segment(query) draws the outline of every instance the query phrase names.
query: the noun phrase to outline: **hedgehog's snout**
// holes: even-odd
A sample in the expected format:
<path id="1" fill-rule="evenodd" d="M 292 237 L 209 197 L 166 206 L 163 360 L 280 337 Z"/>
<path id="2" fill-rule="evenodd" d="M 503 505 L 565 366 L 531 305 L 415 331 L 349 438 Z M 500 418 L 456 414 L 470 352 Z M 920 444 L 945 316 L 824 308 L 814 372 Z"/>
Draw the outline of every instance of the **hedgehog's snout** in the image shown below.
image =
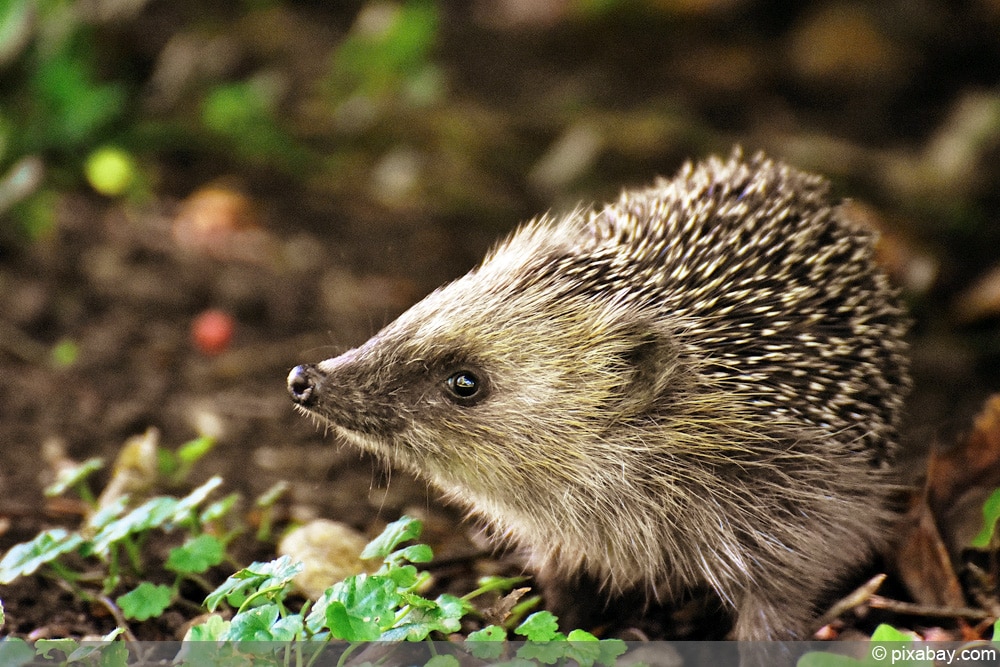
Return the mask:
<path id="1" fill-rule="evenodd" d="M 318 397 L 317 387 L 321 374 L 318 368 L 312 364 L 303 364 L 295 367 L 290 371 L 287 380 L 287 388 L 292 399 L 297 405 L 308 408 L 314 405 Z"/>

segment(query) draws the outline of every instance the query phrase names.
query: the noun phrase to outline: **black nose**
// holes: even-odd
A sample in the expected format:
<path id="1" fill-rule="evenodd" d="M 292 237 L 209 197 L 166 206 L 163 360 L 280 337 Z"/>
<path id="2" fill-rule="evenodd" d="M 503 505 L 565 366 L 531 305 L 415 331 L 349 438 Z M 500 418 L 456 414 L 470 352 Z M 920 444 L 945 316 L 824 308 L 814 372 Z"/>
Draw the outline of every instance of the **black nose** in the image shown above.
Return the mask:
<path id="1" fill-rule="evenodd" d="M 287 385 L 290 396 L 295 403 L 304 407 L 308 407 L 315 403 L 316 395 L 316 385 L 319 375 L 315 366 L 310 364 L 305 364 L 294 367 L 290 372 L 287 379 Z"/>

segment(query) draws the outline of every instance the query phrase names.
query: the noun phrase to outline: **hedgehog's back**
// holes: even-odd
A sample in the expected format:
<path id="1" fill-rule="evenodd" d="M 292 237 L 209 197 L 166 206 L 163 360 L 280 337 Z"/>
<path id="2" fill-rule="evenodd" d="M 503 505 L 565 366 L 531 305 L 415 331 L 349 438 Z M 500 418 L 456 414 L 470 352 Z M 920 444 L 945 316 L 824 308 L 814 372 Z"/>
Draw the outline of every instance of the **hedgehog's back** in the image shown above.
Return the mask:
<path id="1" fill-rule="evenodd" d="M 705 378 L 750 397 L 757 408 L 773 416 L 803 420 L 855 440 L 858 448 L 880 463 L 895 445 L 903 401 L 910 385 L 904 337 L 909 323 L 896 292 L 874 259 L 875 234 L 846 218 L 843 208 L 829 203 L 827 181 L 758 155 L 745 162 L 737 154 L 726 162 L 716 159 L 685 167 L 676 178 L 639 191 L 624 192 L 617 202 L 591 215 L 587 230 L 592 248 L 577 257 L 585 265 L 596 255 L 619 272 L 606 280 L 620 286 L 632 280 L 634 298 L 670 323 L 687 357 L 698 360 Z"/>

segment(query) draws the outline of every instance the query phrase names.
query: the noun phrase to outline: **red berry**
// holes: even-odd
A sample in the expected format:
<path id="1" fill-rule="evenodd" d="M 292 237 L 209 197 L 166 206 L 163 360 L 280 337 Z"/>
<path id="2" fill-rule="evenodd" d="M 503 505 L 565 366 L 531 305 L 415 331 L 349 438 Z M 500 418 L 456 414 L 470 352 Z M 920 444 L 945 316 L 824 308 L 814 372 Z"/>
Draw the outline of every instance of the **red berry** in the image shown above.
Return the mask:
<path id="1" fill-rule="evenodd" d="M 216 309 L 207 309 L 198 315 L 191 324 L 191 336 L 195 346 L 202 354 L 213 356 L 224 352 L 230 344 L 235 328 L 235 324 L 232 317 L 224 311 Z"/>

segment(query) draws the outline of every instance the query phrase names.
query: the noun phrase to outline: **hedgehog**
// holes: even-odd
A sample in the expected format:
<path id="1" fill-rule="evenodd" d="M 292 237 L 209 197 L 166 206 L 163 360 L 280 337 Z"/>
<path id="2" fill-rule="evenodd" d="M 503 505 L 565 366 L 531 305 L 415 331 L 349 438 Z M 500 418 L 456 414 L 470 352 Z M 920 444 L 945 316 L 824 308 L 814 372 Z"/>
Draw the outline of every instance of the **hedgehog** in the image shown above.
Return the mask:
<path id="1" fill-rule="evenodd" d="M 832 587 L 884 545 L 894 516 L 892 463 L 909 375 L 904 337 L 909 323 L 896 292 L 874 261 L 875 234 L 850 220 L 841 204 L 831 200 L 828 181 L 759 154 L 746 159 L 738 149 L 728 158 L 685 164 L 674 178 L 622 193 L 614 204 L 532 219 L 489 253 L 477 269 L 426 296 L 363 345 L 330 359 L 293 368 L 286 381 L 293 402 L 349 443 L 422 477 L 478 518 L 498 541 L 517 547 L 543 581 L 570 582 L 581 576 L 600 583 L 606 597 L 636 593 L 660 600 L 709 586 L 733 616 L 732 637 L 743 640 L 807 638 Z"/>

